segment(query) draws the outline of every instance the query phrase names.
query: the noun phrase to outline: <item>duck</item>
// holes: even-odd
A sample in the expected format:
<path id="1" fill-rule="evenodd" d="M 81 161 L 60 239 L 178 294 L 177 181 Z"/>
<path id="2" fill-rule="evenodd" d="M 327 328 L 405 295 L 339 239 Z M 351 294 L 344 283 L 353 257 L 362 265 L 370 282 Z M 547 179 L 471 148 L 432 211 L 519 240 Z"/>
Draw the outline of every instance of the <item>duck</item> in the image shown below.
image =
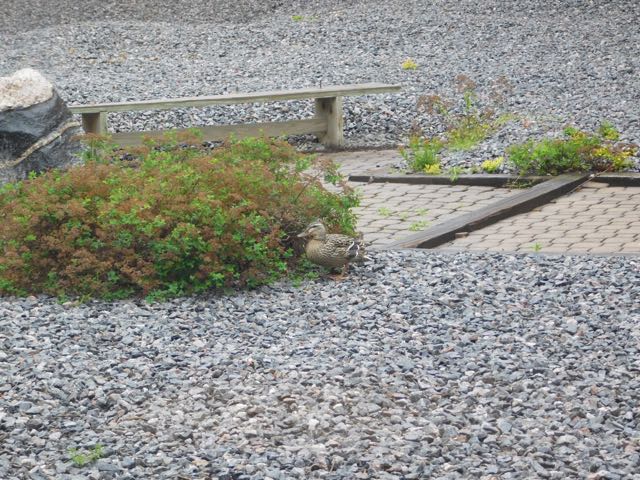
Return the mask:
<path id="1" fill-rule="evenodd" d="M 341 279 L 347 274 L 349 264 L 353 262 L 358 263 L 363 263 L 365 259 L 365 245 L 362 234 L 357 237 L 352 237 L 341 234 L 333 234 L 327 233 L 325 225 L 320 220 L 316 220 L 307 226 L 303 232 L 297 235 L 298 238 L 302 238 L 307 240 L 305 251 L 307 258 L 312 262 L 331 270 L 342 269 L 341 274 L 335 277 L 336 280 Z"/>

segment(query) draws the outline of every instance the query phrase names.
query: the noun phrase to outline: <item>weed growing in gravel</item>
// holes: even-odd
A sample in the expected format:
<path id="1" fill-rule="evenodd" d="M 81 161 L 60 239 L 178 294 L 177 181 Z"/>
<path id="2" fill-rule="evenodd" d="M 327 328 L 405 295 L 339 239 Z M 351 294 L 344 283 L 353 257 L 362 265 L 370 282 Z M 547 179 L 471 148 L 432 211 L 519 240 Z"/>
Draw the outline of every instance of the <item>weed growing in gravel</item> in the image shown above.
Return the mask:
<path id="1" fill-rule="evenodd" d="M 464 171 L 463 167 L 456 166 L 452 166 L 447 172 L 448 174 L 451 182 L 454 183 L 458 180 L 460 173 L 461 175 Z"/>
<path id="2" fill-rule="evenodd" d="M 638 146 L 633 144 L 624 144 L 617 142 L 620 133 L 610 124 L 604 122 L 596 134 L 587 133 L 570 126 L 564 129 L 564 138 L 554 139 L 546 139 L 536 142 L 531 140 L 523 144 L 510 146 L 507 151 L 509 161 L 514 164 L 518 171 L 523 174 L 532 173 L 543 175 L 548 174 L 556 175 L 564 172 L 577 171 L 617 171 L 629 168 L 632 164 L 630 157 L 636 154 Z"/>
<path id="3" fill-rule="evenodd" d="M 504 161 L 504 157 L 498 157 L 492 160 L 485 160 L 481 165 L 481 169 L 485 172 L 491 174 L 498 172 Z"/>
<path id="4" fill-rule="evenodd" d="M 418 101 L 417 108 L 419 112 L 424 111 L 439 118 L 440 122 L 445 128 L 445 139 L 446 147 L 454 151 L 461 150 L 468 150 L 474 147 L 491 133 L 515 117 L 510 114 L 496 115 L 495 108 L 485 107 L 481 109 L 476 83 L 465 75 L 457 75 L 456 81 L 457 90 L 462 94 L 462 105 L 457 109 L 453 109 L 457 102 L 444 99 L 437 95 L 422 96 Z M 505 93 L 510 87 L 508 81 L 501 76 L 494 84 L 490 100 L 497 105 L 503 102 Z"/>
<path id="5" fill-rule="evenodd" d="M 514 115 L 507 113 L 497 116 L 495 108 L 482 107 L 476 90 L 477 86 L 470 78 L 464 75 L 458 75 L 456 79 L 457 88 L 462 97 L 459 101 L 448 100 L 438 95 L 424 95 L 419 98 L 417 104 L 417 113 L 427 113 L 431 118 L 435 118 L 444 131 L 440 135 L 425 138 L 415 124 L 409 139 L 408 149 L 401 148 L 400 152 L 414 171 L 425 171 L 426 166 L 435 165 L 438 153 L 445 149 L 453 151 L 468 150 L 473 148 L 495 131 L 510 121 L 516 119 Z M 490 101 L 498 107 L 504 100 L 504 96 L 510 88 L 509 82 L 503 78 L 499 78 L 494 84 Z M 428 169 L 434 171 L 435 166 Z"/>
<path id="6" fill-rule="evenodd" d="M 423 172 L 429 175 L 439 175 L 442 173 L 441 168 L 439 163 L 437 164 L 424 166 L 426 167 L 423 170 Z"/>
<path id="7" fill-rule="evenodd" d="M 354 234 L 355 218 L 350 209 L 358 204 L 358 196 L 340 178 L 334 165 L 301 155 L 285 142 L 254 138 L 230 142 L 213 151 L 201 146 L 199 139 L 187 136 L 179 138 L 174 135 L 161 142 L 151 141 L 141 147 L 116 150 L 102 138 L 90 137 L 86 164 L 66 171 L 52 171 L 19 183 L 5 185 L 0 191 L 0 294 L 48 293 L 57 296 L 96 296 L 110 299 L 141 295 L 155 299 L 201 292 L 211 288 L 251 287 L 270 282 L 297 268 L 301 246 L 295 236 L 314 218 L 323 218 L 330 230 Z M 321 185 L 321 175 L 339 187 L 337 193 L 331 193 Z"/>
<path id="8" fill-rule="evenodd" d="M 438 156 L 443 146 L 442 142 L 437 139 L 422 138 L 417 135 L 412 135 L 409 140 L 408 148 L 402 147 L 399 150 L 401 155 L 414 171 L 424 171 L 429 174 L 428 168 L 433 169 L 439 169 L 440 162 Z"/>
<path id="9" fill-rule="evenodd" d="M 80 452 L 74 448 L 70 449 L 69 452 L 72 461 L 76 467 L 82 467 L 95 461 L 103 457 L 104 455 L 104 450 L 102 445 L 96 444 L 92 450 L 85 454 Z"/>
<path id="10" fill-rule="evenodd" d="M 401 65 L 402 69 L 405 70 L 415 70 L 418 68 L 418 64 L 412 59 L 411 58 L 407 58 Z"/>

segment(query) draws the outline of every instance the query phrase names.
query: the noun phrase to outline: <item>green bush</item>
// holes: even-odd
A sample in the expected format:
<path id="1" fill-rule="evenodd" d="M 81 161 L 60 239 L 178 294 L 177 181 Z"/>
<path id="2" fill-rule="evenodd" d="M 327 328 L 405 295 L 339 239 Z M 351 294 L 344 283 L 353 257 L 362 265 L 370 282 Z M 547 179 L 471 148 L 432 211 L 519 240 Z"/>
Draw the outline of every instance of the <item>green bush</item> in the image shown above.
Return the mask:
<path id="1" fill-rule="evenodd" d="M 54 171 L 14 184 L 5 185 L 0 191 L 0 293 L 17 295 L 44 293 L 60 296 L 94 296 L 113 299 L 139 295 L 161 298 L 200 292 L 217 287 L 250 287 L 271 282 L 297 265 L 299 247 L 294 236 L 314 218 L 323 218 L 332 230 L 353 234 L 355 219 L 350 209 L 358 204 L 357 196 L 340 182 L 333 164 L 320 165 L 310 157 L 301 155 L 286 143 L 255 138 L 232 142 L 212 151 L 200 146 L 196 138 L 177 139 L 174 135 L 163 142 L 149 142 L 143 147 L 116 150 L 102 138 L 91 137 L 84 165 L 64 171 Z M 323 187 L 320 180 L 322 174 L 342 188 L 333 194 Z"/>
<path id="2" fill-rule="evenodd" d="M 564 172 L 593 170 L 598 171 L 616 171 L 631 167 L 630 157 L 636 153 L 637 149 L 636 145 L 616 143 L 619 135 L 611 124 L 603 123 L 597 134 L 590 134 L 568 126 L 564 131 L 564 138 L 558 139 L 547 139 L 537 142 L 531 140 L 523 144 L 513 145 L 507 149 L 509 161 L 513 163 L 520 173 L 551 174 L 555 175 Z"/>

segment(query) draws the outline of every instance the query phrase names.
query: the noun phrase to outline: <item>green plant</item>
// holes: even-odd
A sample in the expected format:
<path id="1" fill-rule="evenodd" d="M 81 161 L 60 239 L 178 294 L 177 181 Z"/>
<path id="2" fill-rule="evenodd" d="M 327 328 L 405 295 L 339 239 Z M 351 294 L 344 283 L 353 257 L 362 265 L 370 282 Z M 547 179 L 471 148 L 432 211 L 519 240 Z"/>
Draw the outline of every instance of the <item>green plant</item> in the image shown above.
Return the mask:
<path id="1" fill-rule="evenodd" d="M 617 143 L 613 138 L 617 138 L 617 132 L 604 123 L 597 134 L 592 134 L 570 127 L 564 129 L 564 138 L 552 139 L 548 138 L 537 142 L 531 140 L 523 144 L 510 146 L 507 151 L 510 160 L 521 173 L 550 174 L 554 175 L 569 171 L 582 171 L 593 170 L 597 171 L 620 170 L 627 168 L 631 165 L 630 157 L 637 153 L 637 145 Z"/>
<path id="2" fill-rule="evenodd" d="M 289 277 L 293 286 L 297 288 L 301 286 L 305 281 L 315 280 L 319 278 L 320 274 L 319 273 L 318 266 L 312 263 L 306 258 L 302 258 L 295 268 L 291 273 Z"/>
<path id="3" fill-rule="evenodd" d="M 458 180 L 460 174 L 465 170 L 461 167 L 457 166 L 454 166 L 449 168 L 448 172 L 449 176 L 451 182 L 454 183 Z"/>
<path id="4" fill-rule="evenodd" d="M 412 135 L 409 139 L 408 148 L 402 147 L 399 149 L 401 155 L 407 162 L 414 171 L 424 171 L 426 167 L 430 167 L 439 166 L 439 161 L 438 154 L 443 147 L 442 141 L 435 139 L 423 138 L 418 135 Z"/>
<path id="5" fill-rule="evenodd" d="M 445 146 L 452 151 L 469 150 L 496 130 L 515 118 L 512 114 L 507 113 L 497 116 L 495 110 L 491 108 L 480 108 L 480 103 L 476 88 L 476 83 L 464 75 L 458 75 L 456 79 L 457 89 L 462 95 L 461 102 L 454 102 L 435 95 L 421 96 L 418 101 L 417 108 L 419 112 L 424 111 L 437 118 L 445 128 Z M 502 79 L 497 84 L 502 90 L 506 90 L 506 80 Z M 503 93 L 492 95 L 496 102 L 502 98 Z"/>
<path id="6" fill-rule="evenodd" d="M 535 242 L 532 246 L 533 251 L 537 253 L 537 252 L 541 251 L 542 247 L 541 243 Z"/>
<path id="7" fill-rule="evenodd" d="M 97 444 L 87 453 L 82 453 L 75 448 L 69 449 L 69 453 L 72 461 L 76 467 L 82 467 L 99 459 L 104 456 L 104 450 L 102 445 Z"/>
<path id="8" fill-rule="evenodd" d="M 385 207 L 380 207 L 377 211 L 379 215 L 380 215 L 384 217 L 388 217 L 392 215 L 392 211 L 389 208 Z"/>
<path id="9" fill-rule="evenodd" d="M 292 15 L 291 18 L 294 22 L 299 22 L 304 20 L 304 16 L 300 15 Z"/>
<path id="10" fill-rule="evenodd" d="M 441 174 L 441 168 L 439 162 L 438 164 L 430 165 L 426 165 L 423 170 L 425 174 L 432 175 L 437 175 Z"/>
<path id="11" fill-rule="evenodd" d="M 512 189 L 524 189 L 529 188 L 534 185 L 532 181 L 517 178 L 507 182 L 505 185 L 505 188 Z"/>
<path id="12" fill-rule="evenodd" d="M 162 141 L 147 141 L 145 146 L 115 150 L 108 141 L 95 137 L 88 138 L 90 162 L 66 171 L 51 171 L 34 178 L 0 188 L 0 293 L 19 295 L 45 293 L 60 297 L 87 296 L 111 299 L 142 295 L 152 300 L 200 292 L 213 288 L 252 287 L 270 282 L 295 269 L 299 262 L 301 247 L 295 236 L 314 218 L 322 218 L 332 231 L 354 234 L 355 219 L 351 209 L 358 204 L 358 196 L 338 175 L 335 165 L 299 154 L 287 143 L 260 138 L 231 141 L 212 151 L 202 146 L 199 138 L 173 135 Z M 329 191 L 322 184 L 322 175 L 337 186 L 336 194 Z"/>
<path id="13" fill-rule="evenodd" d="M 619 140 L 620 134 L 613 124 L 605 120 L 599 127 L 598 131 L 598 135 L 604 139 L 608 140 L 615 141 Z"/>
<path id="14" fill-rule="evenodd" d="M 492 160 L 485 160 L 481 165 L 481 169 L 485 172 L 491 174 L 495 173 L 499 170 L 502 165 L 504 161 L 504 157 L 498 157 Z"/>
<path id="15" fill-rule="evenodd" d="M 401 66 L 403 70 L 415 70 L 418 68 L 418 64 L 412 59 L 410 58 L 405 59 L 401 65 Z"/>
<path id="16" fill-rule="evenodd" d="M 430 211 L 427 209 L 423 208 L 416 210 L 417 215 L 421 216 L 425 216 Z"/>
<path id="17" fill-rule="evenodd" d="M 409 228 L 410 231 L 419 231 L 423 229 L 428 226 L 431 223 L 427 221 L 417 221 L 413 223 L 412 223 Z"/>

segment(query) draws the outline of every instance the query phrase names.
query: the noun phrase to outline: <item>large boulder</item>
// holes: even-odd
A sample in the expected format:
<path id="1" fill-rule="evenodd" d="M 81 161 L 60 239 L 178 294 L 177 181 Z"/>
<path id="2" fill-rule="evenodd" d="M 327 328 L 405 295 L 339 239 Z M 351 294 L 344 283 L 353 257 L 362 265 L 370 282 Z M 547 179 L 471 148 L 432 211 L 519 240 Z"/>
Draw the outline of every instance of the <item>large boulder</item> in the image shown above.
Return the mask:
<path id="1" fill-rule="evenodd" d="M 0 78 L 0 184 L 25 179 L 31 171 L 41 172 L 54 168 L 63 168 L 79 162 L 78 154 L 82 146 L 77 137 L 83 133 L 80 123 L 73 121 L 71 113 L 50 82 L 45 79 L 39 72 L 31 69 L 22 69 L 10 76 Z"/>

